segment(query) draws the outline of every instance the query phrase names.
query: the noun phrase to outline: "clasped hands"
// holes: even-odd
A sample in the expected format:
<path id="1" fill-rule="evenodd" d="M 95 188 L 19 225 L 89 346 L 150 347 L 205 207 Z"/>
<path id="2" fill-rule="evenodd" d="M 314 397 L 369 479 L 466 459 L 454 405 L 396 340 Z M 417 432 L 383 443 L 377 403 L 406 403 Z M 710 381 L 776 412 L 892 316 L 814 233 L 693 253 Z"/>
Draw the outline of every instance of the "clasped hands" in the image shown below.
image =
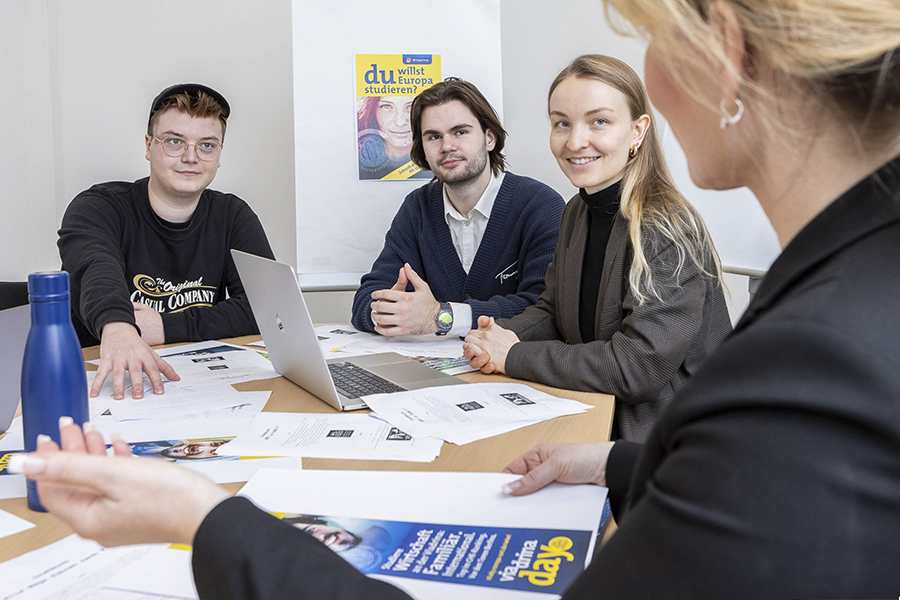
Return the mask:
<path id="1" fill-rule="evenodd" d="M 399 271 L 397 282 L 389 289 L 375 291 L 371 295 L 373 301 L 371 305 L 373 322 L 377 333 L 387 336 L 410 335 L 420 335 L 438 332 L 436 318 L 440 310 L 440 303 L 436 301 L 427 283 L 406 263 Z M 407 293 L 406 288 L 410 282 L 415 290 Z"/>
<path id="2" fill-rule="evenodd" d="M 469 360 L 470 366 L 485 373 L 506 373 L 505 364 L 509 350 L 512 346 L 520 341 L 515 333 L 496 324 L 493 317 L 480 316 L 478 320 L 478 329 L 470 331 L 466 338 L 463 346 L 465 358 Z"/>

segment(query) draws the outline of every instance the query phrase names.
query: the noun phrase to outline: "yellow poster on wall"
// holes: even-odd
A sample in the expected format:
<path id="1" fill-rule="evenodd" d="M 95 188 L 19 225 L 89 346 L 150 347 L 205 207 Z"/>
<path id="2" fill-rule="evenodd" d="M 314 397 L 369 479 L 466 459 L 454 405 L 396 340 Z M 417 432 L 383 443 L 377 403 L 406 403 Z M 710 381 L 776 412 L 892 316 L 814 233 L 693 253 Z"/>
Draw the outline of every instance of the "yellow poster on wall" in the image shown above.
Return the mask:
<path id="1" fill-rule="evenodd" d="M 355 66 L 357 138 L 359 180 L 380 180 L 431 179 L 431 171 L 423 171 L 411 161 L 409 155 L 412 142 L 412 131 L 409 115 L 413 98 L 422 91 L 441 81 L 441 66 L 440 55 L 418 54 L 357 54 Z"/>

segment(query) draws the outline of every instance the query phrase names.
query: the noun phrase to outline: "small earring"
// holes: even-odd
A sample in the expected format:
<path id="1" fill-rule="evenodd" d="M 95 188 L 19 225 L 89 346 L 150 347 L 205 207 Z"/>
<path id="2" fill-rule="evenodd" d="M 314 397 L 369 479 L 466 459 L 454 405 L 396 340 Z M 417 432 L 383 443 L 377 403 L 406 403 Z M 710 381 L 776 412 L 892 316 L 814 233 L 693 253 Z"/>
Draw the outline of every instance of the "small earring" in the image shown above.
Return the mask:
<path id="1" fill-rule="evenodd" d="M 732 116 L 727 110 L 725 106 L 724 100 L 720 101 L 719 109 L 722 115 L 720 122 L 720 127 L 723 131 L 729 126 L 737 124 L 742 118 L 744 111 L 744 105 L 740 99 L 736 98 L 735 103 L 737 107 L 736 113 Z"/>
<path id="2" fill-rule="evenodd" d="M 634 158 L 636 156 L 638 147 L 636 146 L 632 146 L 629 151 L 629 156 L 630 158 Z"/>

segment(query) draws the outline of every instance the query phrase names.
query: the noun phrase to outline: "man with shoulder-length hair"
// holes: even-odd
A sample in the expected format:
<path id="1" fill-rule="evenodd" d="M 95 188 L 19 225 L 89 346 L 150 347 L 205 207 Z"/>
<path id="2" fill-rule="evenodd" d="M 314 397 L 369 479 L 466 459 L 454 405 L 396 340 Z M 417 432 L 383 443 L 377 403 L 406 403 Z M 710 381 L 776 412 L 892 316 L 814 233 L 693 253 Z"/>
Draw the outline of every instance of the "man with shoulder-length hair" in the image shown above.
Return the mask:
<path id="1" fill-rule="evenodd" d="M 362 281 L 354 299 L 352 323 L 356 328 L 389 336 L 411 334 L 463 335 L 476 326 L 479 315 L 510 318 L 535 302 L 544 288 L 544 274 L 554 254 L 564 202 L 558 193 L 538 181 L 507 172 L 502 150 L 507 135 L 491 105 L 472 83 L 450 77 L 417 95 L 413 102 L 410 116 L 413 136 L 410 157 L 415 164 L 434 173 L 435 180 L 408 195 L 387 232 L 383 250 Z"/>
<path id="2" fill-rule="evenodd" d="M 150 177 L 133 182 L 100 183 L 79 194 L 68 206 L 59 231 L 58 245 L 64 269 L 70 273 L 73 320 L 83 345 L 100 344 L 100 364 L 90 392 L 95 397 L 111 372 L 115 399 L 124 397 L 125 370 L 129 371 L 134 399 L 143 396 L 142 372 L 146 372 L 156 394 L 164 391 L 160 372 L 173 380 L 179 376 L 149 347 L 156 344 L 213 339 L 257 333 L 257 327 L 230 253 L 233 248 L 274 259 L 261 222 L 247 204 L 238 197 L 208 189 L 219 167 L 230 108 L 223 95 L 201 84 L 179 84 L 163 90 L 152 102 L 145 143 L 146 157 L 150 164 Z"/>

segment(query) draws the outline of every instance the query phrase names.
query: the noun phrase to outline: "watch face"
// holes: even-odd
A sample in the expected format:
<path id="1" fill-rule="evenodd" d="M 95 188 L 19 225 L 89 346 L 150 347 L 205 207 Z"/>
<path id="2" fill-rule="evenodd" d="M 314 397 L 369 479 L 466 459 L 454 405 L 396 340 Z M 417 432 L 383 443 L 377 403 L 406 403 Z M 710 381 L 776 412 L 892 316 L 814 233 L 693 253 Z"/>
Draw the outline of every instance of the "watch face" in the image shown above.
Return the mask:
<path id="1" fill-rule="evenodd" d="M 442 312 L 438 315 L 437 320 L 438 326 L 443 329 L 451 329 L 453 321 L 453 317 L 451 313 L 447 312 Z"/>

